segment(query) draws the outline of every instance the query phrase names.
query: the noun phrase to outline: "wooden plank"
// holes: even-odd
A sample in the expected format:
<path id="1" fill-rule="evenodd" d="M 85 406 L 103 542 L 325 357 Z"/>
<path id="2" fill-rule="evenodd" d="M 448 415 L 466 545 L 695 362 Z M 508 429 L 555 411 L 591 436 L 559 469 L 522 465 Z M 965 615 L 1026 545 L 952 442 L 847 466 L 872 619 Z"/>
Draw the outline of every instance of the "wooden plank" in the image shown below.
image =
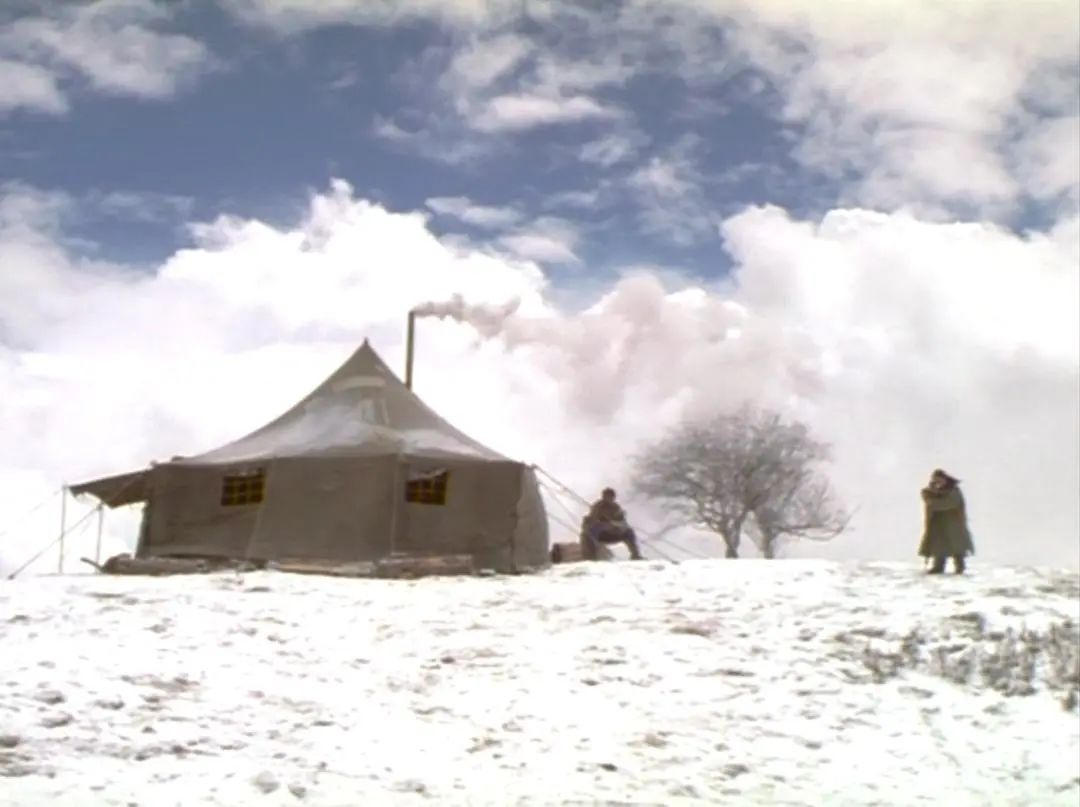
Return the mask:
<path id="1" fill-rule="evenodd" d="M 475 574 L 472 555 L 460 554 L 458 555 L 423 556 L 400 556 L 385 558 L 376 562 L 378 576 L 388 578 L 409 579 L 430 576 L 454 576 Z"/>
<path id="2" fill-rule="evenodd" d="M 272 561 L 267 564 L 268 569 L 290 573 L 303 574 L 318 574 L 339 577 L 374 577 L 377 573 L 376 564 L 369 562 L 342 563 L 326 561 L 296 560 L 283 560 L 281 561 Z"/>
<path id="3" fill-rule="evenodd" d="M 190 559 L 159 557 L 137 558 L 124 554 L 111 557 L 99 567 L 100 571 L 107 574 L 124 575 L 161 575 L 205 573 L 228 566 L 228 562 L 215 563 L 200 559 Z"/>

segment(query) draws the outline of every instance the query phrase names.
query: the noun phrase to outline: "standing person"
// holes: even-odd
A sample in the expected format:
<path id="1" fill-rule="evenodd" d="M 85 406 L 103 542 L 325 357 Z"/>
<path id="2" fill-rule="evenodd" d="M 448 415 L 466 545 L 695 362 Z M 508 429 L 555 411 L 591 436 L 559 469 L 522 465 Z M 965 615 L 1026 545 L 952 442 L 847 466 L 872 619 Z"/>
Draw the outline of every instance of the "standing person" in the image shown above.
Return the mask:
<path id="1" fill-rule="evenodd" d="M 635 533 L 626 520 L 626 514 L 616 500 L 616 493 L 611 487 L 603 489 L 600 499 L 593 503 L 588 513 L 583 520 L 583 532 L 589 544 L 589 559 L 595 559 L 595 548 L 597 544 L 607 544 L 624 543 L 629 550 L 631 558 L 637 560 L 643 559 L 639 549 Z"/>
<path id="2" fill-rule="evenodd" d="M 974 553 L 973 542 L 968 528 L 964 498 L 959 487 L 959 481 L 941 469 L 937 469 L 932 472 L 929 484 L 920 492 L 924 505 L 924 531 L 919 550 L 919 556 L 932 559 L 930 574 L 944 574 L 947 558 L 952 557 L 956 574 L 963 574 L 965 570 L 965 556 Z"/>

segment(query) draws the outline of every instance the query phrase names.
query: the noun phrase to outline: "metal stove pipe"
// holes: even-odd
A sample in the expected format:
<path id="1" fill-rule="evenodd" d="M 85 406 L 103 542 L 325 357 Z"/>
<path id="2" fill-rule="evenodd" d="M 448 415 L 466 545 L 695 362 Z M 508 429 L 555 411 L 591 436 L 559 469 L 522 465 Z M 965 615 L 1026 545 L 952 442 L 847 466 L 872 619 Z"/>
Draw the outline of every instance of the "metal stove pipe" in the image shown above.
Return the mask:
<path id="1" fill-rule="evenodd" d="M 407 318 L 406 351 L 405 386 L 409 389 L 412 390 L 413 376 L 414 352 L 415 324 L 415 311 L 409 310 Z"/>

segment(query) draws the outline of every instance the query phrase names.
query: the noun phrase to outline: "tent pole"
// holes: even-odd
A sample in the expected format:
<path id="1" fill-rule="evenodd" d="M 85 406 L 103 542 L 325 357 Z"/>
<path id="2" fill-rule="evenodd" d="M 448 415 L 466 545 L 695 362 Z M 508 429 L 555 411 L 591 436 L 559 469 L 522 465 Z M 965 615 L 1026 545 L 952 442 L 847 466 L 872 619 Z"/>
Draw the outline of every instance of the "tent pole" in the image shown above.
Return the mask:
<path id="1" fill-rule="evenodd" d="M 58 574 L 63 574 L 64 560 L 64 540 L 66 532 L 66 515 L 67 493 L 67 485 L 61 485 L 61 512 L 60 516 L 61 520 L 60 527 L 59 543 L 58 566 Z"/>
<path id="2" fill-rule="evenodd" d="M 406 354 L 405 384 L 406 388 L 412 390 L 413 378 L 414 345 L 415 329 L 415 311 L 409 310 L 407 317 Z"/>
<path id="3" fill-rule="evenodd" d="M 104 516 L 104 510 L 103 506 L 99 504 L 97 509 L 98 509 L 97 531 L 95 551 L 95 565 L 100 565 L 101 546 L 102 540 Z"/>
<path id="4" fill-rule="evenodd" d="M 401 478 L 402 458 L 399 453 L 396 458 L 391 497 L 392 504 L 389 543 L 389 555 L 392 556 L 396 553 L 396 536 L 398 528 L 398 519 L 399 495 L 402 495 L 401 490 Z"/>

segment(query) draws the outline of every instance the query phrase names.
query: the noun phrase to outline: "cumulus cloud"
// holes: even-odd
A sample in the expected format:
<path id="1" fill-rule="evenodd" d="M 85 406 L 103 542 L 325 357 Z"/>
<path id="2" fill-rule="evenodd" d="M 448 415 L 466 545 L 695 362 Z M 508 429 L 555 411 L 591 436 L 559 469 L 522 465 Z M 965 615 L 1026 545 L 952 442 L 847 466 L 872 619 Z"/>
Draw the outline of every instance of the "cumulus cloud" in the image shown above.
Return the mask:
<path id="1" fill-rule="evenodd" d="M 79 259 L 55 240 L 47 194 L 27 199 L 27 188 L 6 189 L 0 209 L 8 212 L 0 234 L 0 364 L 1 511 L 6 522 L 62 481 L 138 467 L 151 460 L 211 448 L 278 415 L 332 371 L 366 335 L 396 368 L 402 365 L 405 311 L 424 302 L 459 300 L 504 312 L 499 330 L 427 318 L 418 327 L 416 390 L 453 423 L 504 453 L 538 463 L 583 492 L 627 482 L 627 457 L 686 413 L 718 411 L 747 401 L 773 405 L 803 418 L 835 447 L 834 481 L 859 516 L 851 535 L 808 550 L 837 557 L 910 558 L 921 525 L 917 490 L 930 467 L 943 466 L 964 479 L 981 561 L 1074 564 L 1078 513 L 1078 392 L 1080 223 L 1074 218 L 1022 236 L 986 224 L 930 223 L 908 215 L 837 209 L 819 221 L 802 221 L 777 208 L 751 208 L 724 221 L 722 234 L 737 268 L 722 286 L 664 283 L 652 272 L 630 273 L 579 314 L 552 304 L 556 292 L 536 265 L 467 246 L 450 247 L 428 232 L 423 213 L 391 213 L 336 181 L 293 226 L 281 228 L 240 216 L 224 217 L 194 229 L 195 242 L 148 274 Z M 55 535 L 55 510 L 5 541 L 2 560 L 9 566 Z M 131 539 L 132 521 L 109 519 L 110 547 Z M 630 498 L 631 511 L 643 520 L 656 513 Z"/>

